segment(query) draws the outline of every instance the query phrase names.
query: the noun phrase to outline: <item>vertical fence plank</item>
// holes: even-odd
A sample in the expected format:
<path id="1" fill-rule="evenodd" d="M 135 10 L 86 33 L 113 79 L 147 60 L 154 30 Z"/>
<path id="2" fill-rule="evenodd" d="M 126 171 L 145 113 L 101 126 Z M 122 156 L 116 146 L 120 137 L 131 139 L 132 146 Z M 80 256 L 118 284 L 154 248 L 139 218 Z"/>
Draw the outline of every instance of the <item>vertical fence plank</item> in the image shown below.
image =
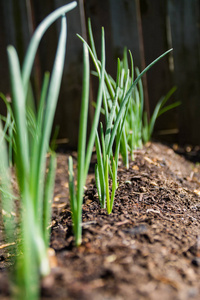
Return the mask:
<path id="1" fill-rule="evenodd" d="M 92 23 L 92 27 L 95 34 L 95 40 L 97 49 L 100 49 L 101 33 L 101 29 L 102 25 L 105 29 L 106 45 L 106 66 L 107 70 L 112 76 L 116 77 L 116 73 L 117 57 L 122 58 L 123 54 L 124 46 L 132 52 L 135 64 L 140 67 L 140 62 L 141 60 L 139 48 L 139 38 L 137 22 L 136 8 L 135 1 L 119 0 L 120 1 L 108 0 L 110 1 L 103 0 L 100 2 L 93 0 L 87 0 L 85 3 L 86 18 L 90 18 Z"/>
<path id="2" fill-rule="evenodd" d="M 9 93 L 9 82 L 7 74 L 8 65 L 7 61 L 6 44 L 7 46 L 6 37 L 6 33 L 5 24 L 3 23 L 4 15 L 3 4 L 4 3 L 0 2 L 0 46 L 0 54 L 1 52 L 0 59 L 0 92 L 7 94 Z M 2 115 L 6 115 L 6 107 L 1 98 L 0 100 L 0 112 Z"/>
<path id="3" fill-rule="evenodd" d="M 167 8 L 165 0 L 162 1 L 158 0 L 150 1 L 152 0 L 141 0 L 140 3 L 142 22 L 143 37 L 144 43 L 146 65 L 147 65 L 160 55 L 170 48 L 167 38 L 166 17 Z M 150 69 L 147 73 L 147 80 L 149 100 L 150 109 L 151 115 L 159 99 L 166 94 L 173 86 L 172 75 L 169 68 L 169 56 L 166 56 Z M 156 123 L 155 129 L 157 138 L 162 138 L 166 139 L 170 141 L 176 137 L 169 135 L 160 136 L 159 132 L 165 130 L 167 132 L 177 127 L 176 116 L 176 110 L 171 110 L 158 119 Z"/>
<path id="4" fill-rule="evenodd" d="M 60 129 L 59 138 L 68 138 L 68 147 L 73 148 L 77 148 L 78 134 L 79 122 L 80 110 L 80 106 L 82 90 L 82 68 L 83 46 L 81 41 L 76 35 L 77 33 L 81 35 L 81 29 L 80 14 L 79 5 L 76 8 L 67 14 L 67 23 L 68 29 L 67 38 L 66 59 L 62 83 L 61 88 L 60 95 L 55 118 L 55 124 L 59 125 Z M 53 0 L 57 8 L 68 3 L 73 2 L 70 0 Z"/>
<path id="5" fill-rule="evenodd" d="M 115 65 L 115 60 L 113 56 L 112 36 L 111 31 L 110 16 L 109 1 L 105 0 L 100 1 L 92 0 L 89 0 L 85 1 L 85 8 L 86 26 L 88 22 L 88 18 L 90 18 L 92 27 L 92 30 L 94 35 L 94 39 L 98 57 L 100 58 L 101 52 L 101 31 L 102 27 L 104 27 L 105 33 L 105 37 L 106 57 L 106 68 L 108 72 L 112 74 L 115 77 L 116 68 L 114 67 L 113 69 L 113 65 Z M 93 84 L 95 91 L 97 87 L 93 79 Z M 93 65 L 90 66 L 93 68 Z"/>
<path id="6" fill-rule="evenodd" d="M 4 19 L 4 13 L 3 4 L 4 3 L 0 2 L 0 45 L 0 54 L 1 52 L 0 61 L 0 85 L 0 92 L 2 92 L 6 94 L 9 92 L 9 82 L 7 74 L 8 65 L 7 60 L 7 55 L 6 50 L 7 40 L 6 27 L 3 21 Z M 4 108 L 2 101 L 0 99 L 0 112 L 3 113 L 5 109 Z"/>
<path id="7" fill-rule="evenodd" d="M 130 1 L 122 0 L 117 2 L 117 5 L 115 0 L 110 0 L 110 5 L 109 10 L 110 8 L 111 31 L 114 54 L 115 58 L 122 57 L 124 47 L 125 47 L 132 52 L 135 65 L 141 68 L 141 62 L 140 45 L 137 19 L 137 15 L 136 2 L 134 1 Z"/>
<path id="8" fill-rule="evenodd" d="M 178 87 L 177 94 L 178 99 L 182 102 L 179 111 L 180 142 L 185 143 L 200 144 L 200 136 L 199 132 L 200 124 L 200 54 L 200 4 L 198 0 L 187 1 L 189 0 L 168 0 L 168 6 L 171 25 L 172 39 L 174 51 L 173 50 L 174 58 L 174 79 Z"/>
<path id="9" fill-rule="evenodd" d="M 0 83 L 0 92 L 6 94 L 10 94 L 10 83 L 8 71 L 7 47 L 10 44 L 14 46 L 17 50 L 20 61 L 21 63 L 29 41 L 30 33 L 28 30 L 28 20 L 26 12 L 26 6 L 23 0 L 16 1 L 10 0 L 5 1 L 0 1 L 0 37 L 1 35 L 0 44 L 0 54 L 1 52 L 0 61 L 1 78 Z M 0 101 L 0 113 L 4 115 L 6 113 L 4 105 Z"/>

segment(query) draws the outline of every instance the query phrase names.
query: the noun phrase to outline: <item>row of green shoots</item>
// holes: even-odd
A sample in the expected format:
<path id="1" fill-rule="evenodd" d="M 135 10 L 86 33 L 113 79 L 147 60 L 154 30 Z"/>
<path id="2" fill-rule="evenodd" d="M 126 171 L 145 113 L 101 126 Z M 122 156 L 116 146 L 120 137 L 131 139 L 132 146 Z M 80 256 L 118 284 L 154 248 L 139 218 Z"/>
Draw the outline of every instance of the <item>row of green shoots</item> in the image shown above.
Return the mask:
<path id="1" fill-rule="evenodd" d="M 44 19 L 35 32 L 30 42 L 22 67 L 20 67 L 18 56 L 13 46 L 7 48 L 12 94 L 11 104 L 3 94 L 0 95 L 7 108 L 7 116 L 1 116 L 0 125 L 0 151 L 1 155 L 0 168 L 1 215 L 4 223 L 6 243 L 10 246 L 12 264 L 11 281 L 12 293 L 15 299 L 30 300 L 38 299 L 40 291 L 39 286 L 41 276 L 46 276 L 50 271 L 48 252 L 50 237 L 51 209 L 52 205 L 56 167 L 56 157 L 54 146 L 50 147 L 50 140 L 55 112 L 57 104 L 65 60 L 67 24 L 65 14 L 70 11 L 77 5 L 75 1 L 56 10 Z M 165 106 L 166 102 L 176 89 L 174 88 L 162 99 L 158 103 L 149 122 L 144 107 L 143 88 L 141 78 L 154 64 L 171 51 L 167 51 L 155 60 L 140 73 L 138 68 L 134 68 L 132 55 L 129 51 L 130 69 L 129 68 L 127 51 L 125 49 L 122 61 L 118 60 L 116 81 L 105 71 L 105 51 L 104 32 L 102 28 L 101 59 L 98 59 L 92 32 L 90 20 L 88 26 L 90 45 L 79 36 L 83 43 L 83 83 L 79 131 L 78 148 L 77 177 L 75 181 L 73 161 L 71 156 L 68 163 L 70 202 L 74 236 L 76 247 L 82 243 L 82 206 L 85 186 L 94 144 L 96 149 L 97 161 L 95 168 L 95 175 L 100 205 L 110 214 L 113 208 L 116 190 L 118 186 L 117 177 L 119 154 L 121 154 L 125 167 L 129 168 L 129 158 L 134 159 L 133 153 L 151 138 L 155 122 L 158 116 L 179 104 L 178 102 Z M 39 101 L 35 101 L 31 87 L 30 78 L 35 56 L 40 42 L 44 34 L 51 24 L 59 18 L 61 19 L 61 29 L 54 63 L 51 74 L 45 73 Z M 87 126 L 89 102 L 90 70 L 90 55 L 95 67 L 93 74 L 99 78 L 99 84 L 93 121 L 90 133 L 87 138 Z M 12 184 L 12 169 L 15 169 L 18 187 L 18 196 L 14 195 Z M 104 126 L 100 121 L 100 113 L 104 114 Z M 20 209 L 16 210 L 16 201 Z"/>

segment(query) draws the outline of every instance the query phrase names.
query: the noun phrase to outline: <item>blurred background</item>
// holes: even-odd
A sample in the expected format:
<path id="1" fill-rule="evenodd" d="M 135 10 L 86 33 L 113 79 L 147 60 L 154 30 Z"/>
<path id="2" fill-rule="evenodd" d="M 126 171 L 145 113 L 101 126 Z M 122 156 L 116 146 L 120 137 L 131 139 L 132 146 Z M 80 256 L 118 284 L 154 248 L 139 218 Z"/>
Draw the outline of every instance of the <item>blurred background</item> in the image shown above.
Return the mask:
<path id="1" fill-rule="evenodd" d="M 54 125 L 59 125 L 59 140 L 69 149 L 76 148 L 77 142 L 82 83 L 82 43 L 76 35 L 77 32 L 87 40 L 87 19 L 91 19 L 94 36 L 98 54 L 100 55 L 101 39 L 101 27 L 105 27 L 106 47 L 106 70 L 115 78 L 116 74 L 116 63 L 118 57 L 122 58 L 124 47 L 131 50 L 135 65 L 142 70 L 153 60 L 168 49 L 173 48 L 173 52 L 164 58 L 151 69 L 143 79 L 146 109 L 150 116 L 156 104 L 174 85 L 178 88 L 169 101 L 181 101 L 181 105 L 158 118 L 154 133 L 154 138 L 163 142 L 196 145 L 200 145 L 200 4 L 200 0 L 78 0 L 78 7 L 67 14 L 68 24 L 68 36 L 65 68 Z M 22 62 L 26 50 L 32 34 L 39 23 L 50 13 L 55 9 L 70 2 L 66 0 L 0 0 L 0 91 L 6 95 L 10 95 L 7 57 L 6 48 L 8 44 L 14 45 Z M 60 23 L 56 22 L 46 33 L 41 43 L 36 59 L 32 76 L 35 94 L 39 93 L 44 71 L 51 71 L 59 35 Z M 96 80 L 91 76 L 91 101 L 95 101 L 96 93 Z M 0 101 L 0 114 L 4 113 L 5 106 Z"/>

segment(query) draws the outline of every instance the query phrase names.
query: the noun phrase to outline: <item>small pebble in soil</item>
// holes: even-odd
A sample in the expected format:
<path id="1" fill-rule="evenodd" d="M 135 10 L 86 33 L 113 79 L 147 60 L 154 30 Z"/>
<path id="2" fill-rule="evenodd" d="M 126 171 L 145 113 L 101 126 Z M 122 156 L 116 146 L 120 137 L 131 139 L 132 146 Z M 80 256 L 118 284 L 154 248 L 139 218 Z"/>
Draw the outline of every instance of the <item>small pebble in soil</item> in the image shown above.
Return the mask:
<path id="1" fill-rule="evenodd" d="M 200 267 L 200 257 L 196 257 L 192 259 L 192 264 L 197 267 Z"/>
<path id="2" fill-rule="evenodd" d="M 123 232 L 131 234 L 131 235 L 142 234 L 146 233 L 148 231 L 148 227 L 144 224 L 141 224 L 132 228 L 123 230 Z"/>

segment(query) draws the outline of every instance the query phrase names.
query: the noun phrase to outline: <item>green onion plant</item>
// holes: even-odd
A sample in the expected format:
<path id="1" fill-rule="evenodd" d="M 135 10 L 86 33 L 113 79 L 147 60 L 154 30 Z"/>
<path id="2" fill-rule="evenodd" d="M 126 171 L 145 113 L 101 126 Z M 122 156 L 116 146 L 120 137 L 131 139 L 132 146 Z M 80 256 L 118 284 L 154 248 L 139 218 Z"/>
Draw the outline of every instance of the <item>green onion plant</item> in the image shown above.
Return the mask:
<path id="1" fill-rule="evenodd" d="M 46 276 L 50 271 L 48 255 L 49 239 L 50 235 L 49 228 L 51 217 L 51 206 L 53 195 L 53 191 L 56 163 L 56 157 L 54 152 L 49 149 L 49 143 L 61 82 L 64 64 L 66 47 L 67 27 L 65 14 L 71 10 L 77 5 L 75 1 L 56 10 L 44 19 L 38 27 L 33 35 L 26 53 L 24 61 L 21 69 L 17 53 L 13 46 L 7 46 L 12 95 L 12 111 L 8 108 L 8 113 L 4 128 L 0 126 L 0 148 L 2 157 L 0 165 L 1 203 L 6 234 L 9 241 L 16 240 L 15 251 L 15 264 L 13 293 L 15 299 L 19 299 L 30 300 L 39 298 L 39 282 L 40 276 Z M 30 86 L 30 77 L 37 49 L 44 34 L 51 24 L 59 18 L 61 19 L 61 29 L 54 63 L 51 75 L 47 72 L 44 77 L 38 109 L 32 109 L 35 105 L 32 100 Z M 17 228 L 16 220 L 11 215 L 14 209 L 14 200 L 12 188 L 10 185 L 11 179 L 11 175 L 9 169 L 9 157 L 6 148 L 6 140 L 11 141 L 6 137 L 13 137 L 14 144 L 13 151 L 14 152 L 13 159 L 18 182 L 20 203 L 19 228 Z M 19 236 L 14 240 L 16 227 L 19 232 Z M 13 130 L 12 135 L 7 134 L 8 127 Z M 49 153 L 49 159 L 47 163 L 47 153 Z"/>
<path id="2" fill-rule="evenodd" d="M 157 103 L 152 115 L 149 121 L 148 122 L 147 114 L 144 110 L 143 118 L 143 122 L 142 133 L 143 143 L 145 144 L 150 140 L 154 129 L 155 123 L 158 117 L 162 115 L 164 113 L 180 105 L 182 103 L 179 101 L 177 101 L 168 105 L 165 105 L 168 100 L 176 90 L 178 88 L 174 87 L 171 89 L 170 89 L 168 93 L 160 99 L 158 103 Z"/>
<path id="3" fill-rule="evenodd" d="M 180 105 L 178 101 L 166 106 L 165 104 L 176 90 L 176 87 L 173 87 L 165 96 L 160 99 L 155 108 L 149 121 L 148 118 L 147 113 L 144 109 L 144 94 L 143 89 L 142 80 L 140 79 L 137 84 L 134 88 L 130 97 L 128 109 L 125 124 L 125 130 L 128 147 L 132 160 L 134 159 L 134 150 L 140 148 L 150 140 L 154 129 L 155 123 L 158 117 L 164 113 Z M 131 72 L 132 76 L 128 79 L 128 88 L 130 88 L 134 79 L 134 72 L 137 79 L 140 74 L 140 70 L 136 67 L 134 68 L 132 55 L 130 51 L 129 52 L 131 64 Z M 129 74 L 129 67 L 127 54 L 127 50 L 125 47 L 122 63 L 121 61 L 121 66 L 124 71 L 124 78 L 126 79 Z M 125 162 L 127 157 L 124 153 L 122 144 L 121 149 L 121 154 Z"/>
<path id="4" fill-rule="evenodd" d="M 103 97 L 103 111 L 105 115 L 105 132 L 104 132 L 102 123 L 100 126 L 100 138 L 98 131 L 96 135 L 95 142 L 97 156 L 97 164 L 95 168 L 95 172 L 96 182 L 100 203 L 102 207 L 107 207 L 107 211 L 110 215 L 112 211 L 115 193 L 117 186 L 117 170 L 119 155 L 119 149 L 122 148 L 125 155 L 126 166 L 128 167 L 128 146 L 127 137 L 125 129 L 125 123 L 127 116 L 131 98 L 138 84 L 141 90 L 141 78 L 153 65 L 173 49 L 170 49 L 156 59 L 150 64 L 140 73 L 139 72 L 134 80 L 133 61 L 130 75 L 128 68 L 124 69 L 120 60 L 118 60 L 117 77 L 115 82 L 105 70 L 105 75 Z M 90 19 L 88 23 L 90 45 L 82 38 L 80 37 L 83 42 L 87 47 L 96 69 L 96 73 L 100 78 L 102 67 L 101 63 L 98 59 L 92 32 Z M 112 186 L 111 197 L 109 190 L 109 177 L 112 182 Z M 139 112 L 140 120 L 142 120 L 142 115 L 143 107 L 140 107 Z M 139 98 L 135 101 L 139 102 Z"/>
<path id="5" fill-rule="evenodd" d="M 91 131 L 88 139 L 88 143 L 86 146 L 87 134 L 87 121 L 88 117 L 89 95 L 89 82 L 90 76 L 89 55 L 88 50 L 85 44 L 83 46 L 83 88 L 81 106 L 80 120 L 79 129 L 78 150 L 77 175 L 77 184 L 75 187 L 75 182 L 73 168 L 73 162 L 72 157 L 69 157 L 69 180 L 70 200 L 72 216 L 74 236 L 75 236 L 75 243 L 78 247 L 82 241 L 82 205 L 83 201 L 84 185 L 85 185 L 94 144 L 96 133 L 98 127 L 101 108 L 104 82 L 105 62 L 104 30 L 102 28 L 102 37 L 101 60 L 101 69 L 99 77 L 99 87 L 98 91 L 96 104 L 96 108 L 93 121 L 91 127 Z"/>

